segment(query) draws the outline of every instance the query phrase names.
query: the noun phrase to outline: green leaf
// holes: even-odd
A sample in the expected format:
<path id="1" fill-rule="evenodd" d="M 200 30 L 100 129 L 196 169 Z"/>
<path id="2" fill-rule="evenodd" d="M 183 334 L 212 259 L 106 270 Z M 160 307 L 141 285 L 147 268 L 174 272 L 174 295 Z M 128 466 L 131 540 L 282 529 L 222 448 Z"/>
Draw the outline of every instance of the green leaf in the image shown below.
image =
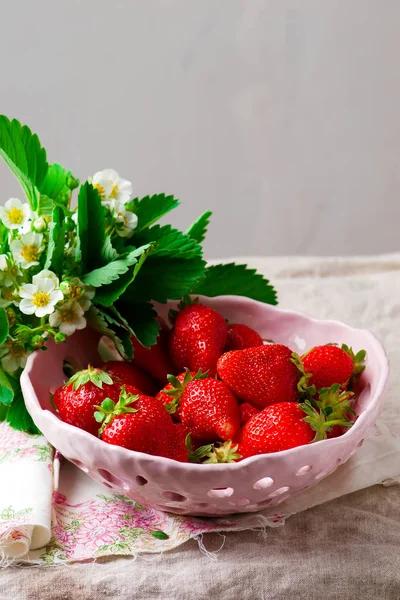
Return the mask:
<path id="1" fill-rule="evenodd" d="M 127 272 L 131 266 L 136 264 L 138 262 L 138 258 L 142 256 L 149 249 L 149 245 L 145 245 L 132 251 L 105 265 L 88 273 L 82 277 L 82 281 L 87 285 L 98 287 L 109 284 L 119 279 L 121 275 Z"/>
<path id="2" fill-rule="evenodd" d="M 118 257 L 118 253 L 117 251 L 113 246 L 111 242 L 111 238 L 108 234 L 104 240 L 103 246 L 102 246 L 101 250 L 101 254 L 102 264 L 106 264 L 114 260 Z"/>
<path id="3" fill-rule="evenodd" d="M 36 211 L 38 203 L 40 186 L 46 174 L 48 167 L 46 159 L 46 151 L 41 146 L 38 136 L 32 133 L 30 129 L 26 126 L 22 126 L 16 119 L 10 121 L 7 117 L 0 115 L 0 154 L 18 179 L 25 194 L 29 201 L 32 208 Z"/>
<path id="4" fill-rule="evenodd" d="M 142 345 L 148 348 L 155 344 L 159 333 L 160 325 L 158 321 L 156 321 L 157 314 L 151 303 L 147 302 L 137 304 L 131 303 L 117 302 L 116 307 L 119 313 L 125 320 L 134 335 Z"/>
<path id="5" fill-rule="evenodd" d="M 102 264 L 102 250 L 105 239 L 105 208 L 101 202 L 101 198 L 97 190 L 90 183 L 86 182 L 81 186 L 78 197 L 78 224 L 77 228 L 78 236 L 78 242 L 76 252 L 76 259 L 78 263 L 81 262 L 85 270 L 90 270 L 94 269 Z"/>
<path id="6" fill-rule="evenodd" d="M 6 418 L 8 410 L 8 406 L 7 406 L 0 404 L 0 422 L 4 421 Z"/>
<path id="7" fill-rule="evenodd" d="M 191 293 L 191 290 L 199 285 L 200 281 L 204 276 L 206 262 L 199 258 L 195 258 L 190 260 L 180 259 L 170 259 L 166 257 L 156 257 L 150 256 L 132 284 L 127 289 L 121 298 L 125 302 L 140 302 L 150 300 L 154 300 L 165 304 L 169 300 L 180 299 L 185 295 Z"/>
<path id="8" fill-rule="evenodd" d="M 45 195 L 40 195 L 38 202 L 37 211 L 40 216 L 51 216 L 53 209 L 55 205 L 54 201 L 52 199 Z"/>
<path id="9" fill-rule="evenodd" d="M 52 221 L 49 226 L 49 240 L 44 268 L 52 270 L 57 276 L 61 277 L 63 268 L 65 244 L 64 213 L 60 207 L 55 207 L 52 213 Z"/>
<path id="10" fill-rule="evenodd" d="M 92 305 L 86 316 L 89 325 L 102 334 L 110 338 L 114 343 L 118 351 L 122 357 L 128 360 L 132 353 L 132 349 L 130 341 L 130 334 L 122 327 L 110 327 L 106 320 L 107 316 L 104 311 Z"/>
<path id="11" fill-rule="evenodd" d="M 95 302 L 103 306 L 111 306 L 125 291 L 128 287 L 133 282 L 148 256 L 152 252 L 153 246 L 150 245 L 142 247 L 143 251 L 139 256 L 139 259 L 128 269 L 126 273 L 121 275 L 119 278 L 108 285 L 104 285 L 98 290 L 95 298 Z M 135 253 L 136 257 L 140 248 L 132 252 L 129 254 Z"/>
<path id="12" fill-rule="evenodd" d="M 135 231 L 137 233 L 150 226 L 179 205 L 179 201 L 172 196 L 166 196 L 164 193 L 151 196 L 147 196 L 139 200 L 138 198 L 134 199 L 126 204 L 126 209 L 135 213 L 138 218 L 138 225 Z"/>
<path id="13" fill-rule="evenodd" d="M 275 290 L 263 276 L 257 273 L 255 269 L 251 269 L 244 265 L 238 265 L 232 263 L 226 264 L 211 266 L 206 269 L 205 278 L 197 285 L 192 289 L 192 294 L 199 294 L 211 297 L 222 295 L 235 295 L 248 297 L 269 304 L 277 305 L 277 296 Z"/>
<path id="14" fill-rule="evenodd" d="M 0 345 L 4 343 L 7 338 L 9 331 L 9 327 L 7 314 L 4 308 L 0 306 Z"/>
<path id="15" fill-rule="evenodd" d="M 168 225 L 162 226 L 156 225 L 134 236 L 134 240 L 137 245 L 142 245 L 148 243 L 152 243 L 156 245 L 153 256 L 168 256 L 176 258 L 182 258 L 189 259 L 202 256 L 202 248 L 194 239 L 175 229 Z"/>
<path id="16" fill-rule="evenodd" d="M 188 229 L 185 233 L 196 241 L 200 245 L 204 239 L 206 235 L 210 219 L 212 213 L 211 211 L 207 211 L 200 216 Z"/>
<path id="17" fill-rule="evenodd" d="M 8 407 L 12 403 L 14 396 L 14 389 L 17 384 L 12 385 L 12 382 L 7 375 L 4 370 L 0 366 L 0 405 L 2 404 Z"/>
<path id="18" fill-rule="evenodd" d="M 56 163 L 48 166 L 48 170 L 40 186 L 40 193 L 47 198 L 58 202 L 64 205 L 67 205 L 71 192 L 70 188 L 68 186 L 68 181 L 72 176 L 71 171 L 67 171 L 60 165 Z M 40 198 L 39 207 L 40 207 L 44 208 Z M 39 215 L 40 213 L 40 208 L 39 209 Z"/>
<path id="19" fill-rule="evenodd" d="M 155 538 L 161 540 L 165 540 L 169 539 L 169 535 L 168 535 L 162 531 L 158 530 L 153 530 L 152 532 L 151 530 L 151 535 Z"/>
<path id="20" fill-rule="evenodd" d="M 133 355 L 133 349 L 131 341 L 131 337 L 134 333 L 127 322 L 114 305 L 106 308 L 99 309 L 101 314 L 117 335 L 124 350 L 125 355 L 128 360 L 132 359 Z"/>
<path id="21" fill-rule="evenodd" d="M 0 220 L 0 253 L 5 253 L 8 249 L 8 237 L 9 231 Z"/>
<path id="22" fill-rule="evenodd" d="M 21 391 L 18 389 L 15 394 L 14 400 L 8 409 L 6 418 L 11 427 L 18 430 L 36 434 L 40 433 L 39 429 L 37 428 L 27 410 L 25 405 L 23 396 Z"/>

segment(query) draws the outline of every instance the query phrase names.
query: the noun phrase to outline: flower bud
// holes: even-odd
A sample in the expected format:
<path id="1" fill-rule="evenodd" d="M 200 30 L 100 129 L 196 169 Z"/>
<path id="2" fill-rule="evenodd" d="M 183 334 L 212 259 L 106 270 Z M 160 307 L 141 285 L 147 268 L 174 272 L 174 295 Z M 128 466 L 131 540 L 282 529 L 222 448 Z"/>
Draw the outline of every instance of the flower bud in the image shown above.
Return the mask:
<path id="1" fill-rule="evenodd" d="M 39 233 L 43 233 L 47 228 L 47 223 L 43 216 L 36 218 L 33 222 L 33 230 Z"/>
<path id="2" fill-rule="evenodd" d="M 72 176 L 72 174 L 69 174 L 68 178 L 67 176 L 67 187 L 71 190 L 72 190 L 76 189 L 79 185 L 80 181 Z"/>
<path id="3" fill-rule="evenodd" d="M 56 343 L 60 343 L 65 342 L 65 341 L 67 338 L 68 337 L 64 334 L 60 332 L 58 332 L 54 337 L 54 339 Z"/>

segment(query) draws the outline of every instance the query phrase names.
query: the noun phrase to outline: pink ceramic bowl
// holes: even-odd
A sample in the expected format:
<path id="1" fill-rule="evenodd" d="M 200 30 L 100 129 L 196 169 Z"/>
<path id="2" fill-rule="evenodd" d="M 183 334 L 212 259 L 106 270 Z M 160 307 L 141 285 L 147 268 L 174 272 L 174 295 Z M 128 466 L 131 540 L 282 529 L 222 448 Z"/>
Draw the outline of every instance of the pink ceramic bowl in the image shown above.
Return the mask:
<path id="1" fill-rule="evenodd" d="M 252 457 L 235 464 L 207 465 L 186 464 L 163 458 L 126 450 L 120 447 L 108 445 L 90 434 L 62 422 L 51 406 L 49 396 L 65 379 L 62 368 L 64 359 L 72 360 L 78 368 L 84 368 L 88 363 L 99 364 L 96 334 L 86 331 L 74 335 L 64 344 L 50 344 L 47 352 L 36 352 L 30 356 L 21 378 L 22 388 L 27 407 L 34 421 L 52 445 L 68 459 L 97 481 L 145 505 L 174 513 L 202 516 L 219 516 L 239 512 L 252 512 L 276 505 L 296 493 L 315 484 L 349 459 L 356 451 L 375 422 L 382 408 L 384 387 L 388 376 L 388 360 L 381 344 L 370 331 L 353 328 L 336 321 L 319 321 L 293 311 L 284 310 L 242 297 L 225 296 L 216 298 L 203 298 L 203 302 L 215 308 L 226 318 L 252 326 L 267 340 L 271 339 L 284 344 L 301 354 L 314 345 L 332 342 L 345 343 L 357 350 L 364 348 L 367 352 L 367 367 L 360 380 L 360 392 L 356 401 L 357 422 L 343 436 L 277 453 Z M 177 303 L 156 307 L 164 318 L 169 309 Z"/>

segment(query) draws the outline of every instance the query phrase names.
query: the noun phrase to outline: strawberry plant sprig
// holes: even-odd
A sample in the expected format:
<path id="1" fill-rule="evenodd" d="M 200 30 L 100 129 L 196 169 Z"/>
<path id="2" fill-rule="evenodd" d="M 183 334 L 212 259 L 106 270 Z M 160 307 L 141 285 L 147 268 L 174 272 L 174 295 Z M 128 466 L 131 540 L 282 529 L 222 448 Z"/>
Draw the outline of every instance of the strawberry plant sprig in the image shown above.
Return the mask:
<path id="1" fill-rule="evenodd" d="M 135 337 L 144 346 L 149 347 L 155 343 L 160 328 L 153 305 L 154 301 L 164 303 L 192 294 L 216 295 L 225 294 L 243 295 L 271 304 L 276 304 L 276 292 L 266 279 L 244 265 L 235 264 L 206 266 L 201 245 L 209 225 L 211 212 L 204 212 L 184 233 L 169 224 L 161 225 L 157 222 L 180 204 L 172 195 L 161 194 L 133 199 L 131 182 L 122 178 L 112 169 L 101 170 L 81 184 L 72 173 L 56 163 L 50 164 L 37 135 L 16 120 L 0 115 L 0 155 L 15 175 L 22 189 L 23 198 L 9 198 L 0 209 L 0 420 L 6 419 L 13 427 L 32 432 L 37 431 L 24 405 L 19 381 L 21 372 L 30 353 L 36 350 L 47 350 L 47 341 L 63 342 L 76 331 L 89 325 L 112 339 L 121 355 L 129 360 L 133 354 L 131 339 Z M 77 206 L 73 209 L 75 189 L 77 193 Z"/>

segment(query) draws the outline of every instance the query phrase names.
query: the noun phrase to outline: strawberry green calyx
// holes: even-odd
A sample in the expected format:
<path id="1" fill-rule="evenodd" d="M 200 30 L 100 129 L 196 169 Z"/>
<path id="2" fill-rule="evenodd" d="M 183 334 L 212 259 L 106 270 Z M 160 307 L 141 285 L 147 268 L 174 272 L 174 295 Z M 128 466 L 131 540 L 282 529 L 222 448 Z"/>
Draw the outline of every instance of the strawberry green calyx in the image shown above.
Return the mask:
<path id="1" fill-rule="evenodd" d="M 191 434 L 188 434 L 185 441 L 186 446 L 188 453 L 189 462 L 193 463 L 212 464 L 232 463 L 242 458 L 241 454 L 237 453 L 238 449 L 238 444 L 233 446 L 232 440 L 211 444 L 204 445 L 198 448 L 194 452 L 191 438 Z"/>
<path id="2" fill-rule="evenodd" d="M 71 377 L 67 383 L 67 385 L 72 385 L 74 391 L 78 389 L 82 386 L 89 382 L 93 383 L 96 386 L 101 389 L 103 388 L 103 383 L 110 385 L 113 385 L 113 380 L 110 375 L 100 369 L 94 367 L 89 364 L 87 369 L 79 371 Z"/>
<path id="3" fill-rule="evenodd" d="M 161 390 L 172 398 L 171 402 L 165 405 L 165 407 L 168 413 L 171 414 L 175 413 L 179 408 L 182 395 L 188 383 L 195 380 L 203 379 L 208 377 L 208 371 L 202 373 L 201 369 L 193 376 L 190 371 L 186 367 L 184 379 L 181 383 L 178 378 L 173 375 L 167 375 L 168 382 L 173 386 L 171 389 L 167 389 Z"/>
<path id="4" fill-rule="evenodd" d="M 327 402 L 325 408 L 319 401 L 313 400 L 312 403 L 307 400 L 300 404 L 301 408 L 307 416 L 302 420 L 309 424 L 312 429 L 316 432 L 313 442 L 326 439 L 327 435 L 332 429 L 336 425 L 343 427 L 350 427 L 354 424 L 346 418 L 346 413 L 351 411 L 351 408 L 344 411 L 340 401 L 331 403 Z M 331 388 L 327 388 L 322 392 L 326 395 L 324 401 L 328 399 L 328 395 L 332 396 Z M 339 385 L 335 383 L 333 387 Z M 347 403 L 347 399 L 343 401 Z"/>
<path id="5" fill-rule="evenodd" d="M 205 463 L 212 464 L 231 463 L 236 461 L 242 458 L 242 455 L 238 453 L 239 446 L 237 444 L 233 446 L 232 440 L 221 443 L 213 444 L 211 451 L 207 453 Z"/>
<path id="6" fill-rule="evenodd" d="M 188 458 L 190 463 L 199 463 L 203 462 L 203 460 L 208 454 L 212 449 L 212 444 L 204 445 L 195 450 L 194 451 L 190 432 L 185 439 L 185 443 L 188 454 Z"/>
<path id="7" fill-rule="evenodd" d="M 134 395 L 127 392 L 124 385 L 122 386 L 121 393 L 118 402 L 115 404 L 110 398 L 106 398 L 101 404 L 102 405 L 95 406 L 94 418 L 101 426 L 98 433 L 99 438 L 104 429 L 113 419 L 116 416 L 127 413 L 134 413 L 139 411 L 130 405 L 133 403 L 139 398 L 139 395 Z"/>
<path id="8" fill-rule="evenodd" d="M 319 397 L 316 403 L 325 416 L 331 420 L 334 419 L 339 419 L 348 420 L 347 414 L 356 414 L 351 405 L 355 393 L 348 391 L 341 392 L 340 384 L 334 384 L 329 388 L 325 388 L 319 391 Z"/>
<path id="9" fill-rule="evenodd" d="M 361 350 L 355 354 L 352 348 L 347 346 L 346 344 L 342 344 L 341 349 L 345 351 L 352 360 L 354 365 L 352 377 L 355 377 L 362 373 L 365 368 L 365 364 L 361 364 L 365 361 L 366 355 L 366 350 Z"/>
<path id="10" fill-rule="evenodd" d="M 191 297 L 187 295 L 185 295 L 180 302 L 178 306 L 178 310 L 170 309 L 169 313 L 168 314 L 168 319 L 171 325 L 174 325 L 178 313 L 188 306 L 199 303 L 199 298 L 191 299 Z"/>
<path id="11" fill-rule="evenodd" d="M 300 395 L 300 399 L 311 398 L 316 394 L 316 389 L 314 385 L 309 386 L 308 383 L 311 377 L 312 377 L 312 373 L 306 373 L 304 367 L 303 363 L 299 355 L 293 351 L 291 361 L 297 368 L 300 374 L 300 378 L 297 384 L 297 388 Z"/>

